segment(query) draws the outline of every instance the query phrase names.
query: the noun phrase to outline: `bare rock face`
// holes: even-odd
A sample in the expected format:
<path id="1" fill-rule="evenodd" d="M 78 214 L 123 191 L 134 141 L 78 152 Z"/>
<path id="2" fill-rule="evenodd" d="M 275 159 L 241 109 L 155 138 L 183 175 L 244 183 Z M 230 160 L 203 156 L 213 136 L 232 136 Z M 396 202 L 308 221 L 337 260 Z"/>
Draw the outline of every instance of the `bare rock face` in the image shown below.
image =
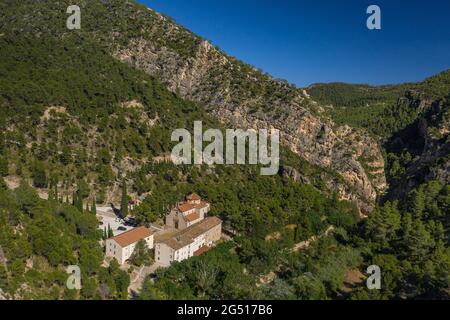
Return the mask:
<path id="1" fill-rule="evenodd" d="M 114 50 L 112 54 L 116 59 L 131 65 L 161 79 L 169 89 L 185 98 L 203 104 L 210 113 L 226 125 L 233 128 L 253 129 L 270 128 L 279 129 L 282 143 L 312 164 L 337 173 L 338 179 L 325 181 L 333 190 L 337 190 L 342 198 L 355 201 L 363 212 L 370 212 L 378 193 L 382 192 L 386 187 L 384 171 L 384 161 L 378 144 L 368 136 L 347 126 L 337 127 L 328 119 L 323 116 L 321 107 L 302 91 L 284 81 L 277 80 L 225 54 L 213 47 L 206 41 L 200 41 L 195 54 L 187 57 L 179 54 L 166 46 L 160 46 L 143 38 L 135 38 L 125 46 Z"/>
<path id="2" fill-rule="evenodd" d="M 281 166 L 279 172 L 281 176 L 287 179 L 291 179 L 296 182 L 299 182 L 303 184 L 310 184 L 310 182 L 309 178 L 301 174 L 299 171 L 292 167 L 288 166 Z"/>

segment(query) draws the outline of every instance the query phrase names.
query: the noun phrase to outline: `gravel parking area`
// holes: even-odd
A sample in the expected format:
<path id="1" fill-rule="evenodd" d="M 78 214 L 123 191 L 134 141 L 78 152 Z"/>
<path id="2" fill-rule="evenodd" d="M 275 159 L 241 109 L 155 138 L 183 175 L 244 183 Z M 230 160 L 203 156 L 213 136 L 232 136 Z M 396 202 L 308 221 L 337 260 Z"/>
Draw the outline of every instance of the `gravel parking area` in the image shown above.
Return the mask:
<path id="1" fill-rule="evenodd" d="M 109 224 L 111 228 L 112 228 L 114 236 L 116 236 L 129 230 L 133 229 L 133 227 L 125 225 L 125 221 L 121 219 L 116 216 L 113 211 L 110 207 L 100 207 L 98 208 L 97 209 L 97 216 L 99 220 L 103 222 L 103 224 L 99 223 L 99 229 L 103 231 L 106 226 L 107 229 Z M 119 230 L 119 228 L 123 228 L 126 230 Z"/>

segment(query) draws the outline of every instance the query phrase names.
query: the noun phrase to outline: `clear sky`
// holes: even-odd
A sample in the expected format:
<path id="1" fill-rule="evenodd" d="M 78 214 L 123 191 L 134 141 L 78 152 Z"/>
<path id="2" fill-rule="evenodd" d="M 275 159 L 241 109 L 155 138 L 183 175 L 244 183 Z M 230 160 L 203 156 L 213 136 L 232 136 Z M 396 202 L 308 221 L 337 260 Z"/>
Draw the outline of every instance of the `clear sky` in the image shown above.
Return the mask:
<path id="1" fill-rule="evenodd" d="M 382 84 L 419 81 L 431 75 L 450 68 L 450 0 L 308 0 L 137 0 L 158 12 L 164 13 L 192 31 L 219 46 L 227 53 L 268 72 L 275 77 L 285 79 L 301 87 L 314 83 L 339 81 L 354 83 Z M 381 9 L 382 30 L 368 30 L 366 26 L 367 15 L 366 10 L 370 4 L 377 4 Z"/>

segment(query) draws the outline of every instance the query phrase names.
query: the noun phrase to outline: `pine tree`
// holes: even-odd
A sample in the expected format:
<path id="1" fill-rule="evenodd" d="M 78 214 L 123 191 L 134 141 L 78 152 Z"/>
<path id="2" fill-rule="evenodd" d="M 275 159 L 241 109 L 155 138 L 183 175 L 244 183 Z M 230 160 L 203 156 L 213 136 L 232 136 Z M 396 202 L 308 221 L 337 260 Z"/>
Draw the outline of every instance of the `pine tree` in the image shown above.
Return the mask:
<path id="1" fill-rule="evenodd" d="M 44 166 L 41 162 L 36 162 L 34 165 L 32 172 L 33 180 L 33 185 L 38 188 L 45 188 L 48 186 L 47 175 Z"/>
<path id="2" fill-rule="evenodd" d="M 422 218 L 423 212 L 425 208 L 426 198 L 425 194 L 422 188 L 418 188 L 420 189 L 415 190 L 410 194 L 412 194 L 410 202 L 411 202 L 411 206 L 413 214 L 414 214 L 414 218 L 418 218 L 418 219 Z"/>
<path id="3" fill-rule="evenodd" d="M 81 189 L 78 189 L 75 195 L 75 199 L 74 204 L 75 202 L 74 206 L 81 212 L 83 212 L 83 201 L 81 193 Z"/>
<path id="4" fill-rule="evenodd" d="M 294 242 L 298 242 L 301 236 L 301 231 L 300 224 L 297 224 L 294 231 Z"/>
<path id="5" fill-rule="evenodd" d="M 406 250 L 403 252 L 406 253 L 408 257 L 411 261 L 417 261 L 417 262 L 426 260 L 431 251 L 435 244 L 435 241 L 427 230 L 423 222 L 418 219 L 416 219 L 411 221 L 413 222 L 408 224 L 408 226 L 404 233 L 403 238 L 403 243 Z"/>
<path id="6" fill-rule="evenodd" d="M 110 238 L 114 236 L 113 231 L 109 223 L 108 225 L 108 233 L 107 237 Z"/>
<path id="7" fill-rule="evenodd" d="M 125 179 L 124 178 L 122 185 L 122 189 L 121 208 L 121 212 L 124 218 L 128 215 L 128 202 L 127 187 Z"/>
<path id="8" fill-rule="evenodd" d="M 56 181 L 55 188 L 55 199 L 58 203 L 59 201 L 58 188 L 58 184 Z"/>
<path id="9" fill-rule="evenodd" d="M 4 177 L 8 175 L 8 159 L 5 157 L 1 157 L 0 155 L 0 177 Z"/>
<path id="10" fill-rule="evenodd" d="M 387 202 L 384 206 L 376 208 L 367 221 L 366 226 L 366 234 L 379 244 L 383 246 L 388 245 L 388 242 L 396 239 L 396 234 L 402 225 L 401 220 L 401 215 L 397 207 L 397 203 L 393 203 Z"/>
<path id="11" fill-rule="evenodd" d="M 7 188 L 7 186 L 3 178 L 1 176 L 0 179 L 0 190 L 6 190 Z"/>
<path id="12" fill-rule="evenodd" d="M 96 200 L 94 197 L 91 209 L 92 214 L 96 215 L 97 213 L 96 204 Z"/>

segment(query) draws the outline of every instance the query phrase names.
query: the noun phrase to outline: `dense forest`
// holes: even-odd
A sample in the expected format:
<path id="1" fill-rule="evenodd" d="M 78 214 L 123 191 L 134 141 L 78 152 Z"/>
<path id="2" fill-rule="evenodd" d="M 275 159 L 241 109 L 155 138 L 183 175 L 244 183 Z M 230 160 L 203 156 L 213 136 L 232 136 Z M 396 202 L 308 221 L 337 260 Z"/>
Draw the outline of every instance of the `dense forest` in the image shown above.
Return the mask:
<path id="1" fill-rule="evenodd" d="M 12 191 L 6 190 L 3 185 L 0 189 L 0 247 L 2 256 L 0 256 L 0 286 L 3 296 L 19 299 L 122 299 L 127 297 L 127 291 L 130 279 L 128 274 L 120 269 L 116 260 L 106 268 L 102 266 L 103 258 L 103 251 L 99 243 L 101 232 L 98 228 L 98 220 L 92 212 L 83 212 L 69 203 L 61 203 L 55 199 L 45 200 L 40 199 L 34 189 L 24 184 Z M 66 265 L 79 265 L 83 281 L 82 290 L 69 290 L 66 285 L 67 278 Z"/>
<path id="2" fill-rule="evenodd" d="M 325 106 L 332 119 L 338 124 L 347 124 L 353 127 L 365 129 L 376 137 L 387 139 L 419 118 L 424 110 L 421 101 L 428 102 L 448 97 L 450 82 L 450 69 L 418 83 L 411 83 L 377 87 L 366 85 L 355 85 L 342 83 L 314 84 L 307 88 L 308 93 L 317 101 Z"/>
<path id="3" fill-rule="evenodd" d="M 196 190 L 214 204 L 213 213 L 224 219 L 226 228 L 246 239 L 250 256 L 258 242 L 246 237 L 251 233 L 263 240 L 267 234 L 280 231 L 291 234 L 290 244 L 323 232 L 329 220 L 347 214 L 356 220 L 356 209 L 353 204 L 337 200 L 322 183 L 321 176 L 331 173 L 320 170 L 282 148 L 282 164 L 291 166 L 309 178 L 311 185 L 301 185 L 284 176 L 260 177 L 256 167 L 215 166 L 183 167 L 154 162 L 153 158 L 171 150 L 170 134 L 173 129 L 192 126 L 194 120 L 202 120 L 205 126 L 222 127 L 217 121 L 212 119 L 196 104 L 181 99 L 166 89 L 158 80 L 118 62 L 107 54 L 95 39 L 73 35 L 62 38 L 46 37 L 45 41 L 31 37 L 16 37 L 8 34 L 1 37 L 1 84 L 0 103 L 3 108 L 0 163 L 2 178 L 2 205 L 5 230 L 0 241 L 4 260 L 2 271 L 2 294 L 8 297 L 25 298 L 91 298 L 114 299 L 126 297 L 129 275 L 114 264 L 105 269 L 102 265 L 101 231 L 90 207 L 107 201 L 109 190 L 127 181 L 132 194 L 152 194 L 133 213 L 140 223 L 146 224 L 161 219 L 169 208 L 187 192 Z M 65 290 L 65 266 L 78 263 L 84 271 L 83 278 L 89 278 L 79 293 Z M 12 191 L 6 190 L 11 177 L 21 181 L 21 185 Z M 40 199 L 35 190 L 48 192 L 48 200 Z M 295 225 L 295 229 L 284 229 L 288 224 Z M 255 268 L 264 266 L 254 260 Z M 26 249 L 18 254 L 23 243 Z"/>
<path id="4" fill-rule="evenodd" d="M 225 242 L 205 254 L 158 271 L 156 279 L 148 278 L 138 298 L 143 299 L 353 299 L 419 299 L 423 298 L 446 299 L 450 298 L 449 281 L 450 252 L 448 245 L 450 187 L 432 181 L 411 192 L 405 202 L 387 202 L 379 206 L 368 219 L 361 220 L 342 203 L 325 203 L 317 197 L 318 203 L 308 209 L 303 208 L 300 216 L 289 224 L 270 230 L 264 222 L 252 222 L 253 229 L 242 232 L 233 242 Z M 382 290 L 368 290 L 363 281 L 349 284 L 348 273 L 355 269 L 364 270 L 371 264 L 379 265 L 383 271 Z M 279 198 L 273 200 L 287 203 L 299 201 L 304 206 L 313 195 L 294 187 L 289 191 L 296 201 Z M 322 235 L 305 250 L 292 251 L 294 244 L 307 239 L 313 235 Z M 326 210 L 325 219 L 316 213 Z M 227 206 L 241 203 L 227 200 Z M 327 225 L 336 228 L 326 234 Z M 266 237 L 275 231 L 276 237 Z"/>
<path id="5" fill-rule="evenodd" d="M 373 212 L 367 217 L 362 216 L 353 202 L 344 200 L 323 181 L 339 181 L 343 178 L 331 170 L 314 166 L 285 147 L 281 148 L 281 171 L 275 176 L 260 176 L 258 166 L 178 166 L 156 159 L 166 156 L 173 146 L 169 136 L 175 128 L 192 128 L 194 120 L 202 120 L 204 127 L 224 128 L 221 123 L 209 115 L 202 104 L 189 101 L 168 90 L 162 81 L 113 58 L 104 37 L 107 30 L 115 34 L 117 43 L 126 43 L 133 34 L 122 31 L 151 26 L 148 19 L 95 20 L 95 11 L 100 17 L 105 7 L 96 2 L 89 3 L 91 10 L 84 21 L 84 27 L 99 26 L 96 32 L 58 33 L 64 26 L 55 22 L 67 16 L 57 3 L 50 10 L 45 3 L 27 2 L 22 6 L 15 6 L 13 1 L 5 1 L 0 6 L 0 166 L 0 298 L 23 299 L 396 299 L 450 299 L 450 251 L 449 247 L 450 187 L 442 176 L 425 174 L 419 180 L 414 170 L 423 158 L 431 159 L 437 168 L 448 160 L 448 139 L 450 71 L 446 71 L 420 83 L 378 87 L 342 84 L 318 84 L 306 89 L 312 99 L 315 113 L 320 105 L 337 124 L 346 124 L 369 132 L 379 140 L 386 154 L 386 173 L 390 189 L 380 196 Z M 140 226 L 161 221 L 167 211 L 188 193 L 195 192 L 212 204 L 210 214 L 222 218 L 224 232 L 228 237 L 205 254 L 159 270 L 145 281 L 140 293 L 128 296 L 132 268 L 152 262 L 151 254 L 139 246 L 127 272 L 114 261 L 105 265 L 101 240 L 111 236 L 109 230 L 103 233 L 95 216 L 95 205 L 129 201 L 125 188 L 131 196 L 147 195 L 143 203 L 130 212 Z M 148 40 L 172 48 L 182 56 L 191 56 L 198 43 L 192 41 L 190 32 L 180 28 L 173 38 L 148 33 Z M 271 78 L 237 61 L 241 73 L 233 85 L 240 94 L 253 96 L 260 93 L 243 71 L 250 72 L 261 82 Z M 365 285 L 367 266 L 380 265 L 382 272 L 382 290 L 368 290 Z M 81 291 L 66 288 L 67 265 L 81 266 L 83 283 Z M 270 87 L 265 89 L 267 109 L 275 99 L 293 99 L 298 89 L 288 85 L 285 97 Z M 407 179 L 415 179 L 400 197 L 392 191 Z M 32 8 L 36 19 L 28 25 L 22 18 Z M 285 173 L 295 171 L 300 179 Z M 170 19 L 157 23 L 171 24 Z M 430 153 L 439 147 L 435 157 Z"/>

